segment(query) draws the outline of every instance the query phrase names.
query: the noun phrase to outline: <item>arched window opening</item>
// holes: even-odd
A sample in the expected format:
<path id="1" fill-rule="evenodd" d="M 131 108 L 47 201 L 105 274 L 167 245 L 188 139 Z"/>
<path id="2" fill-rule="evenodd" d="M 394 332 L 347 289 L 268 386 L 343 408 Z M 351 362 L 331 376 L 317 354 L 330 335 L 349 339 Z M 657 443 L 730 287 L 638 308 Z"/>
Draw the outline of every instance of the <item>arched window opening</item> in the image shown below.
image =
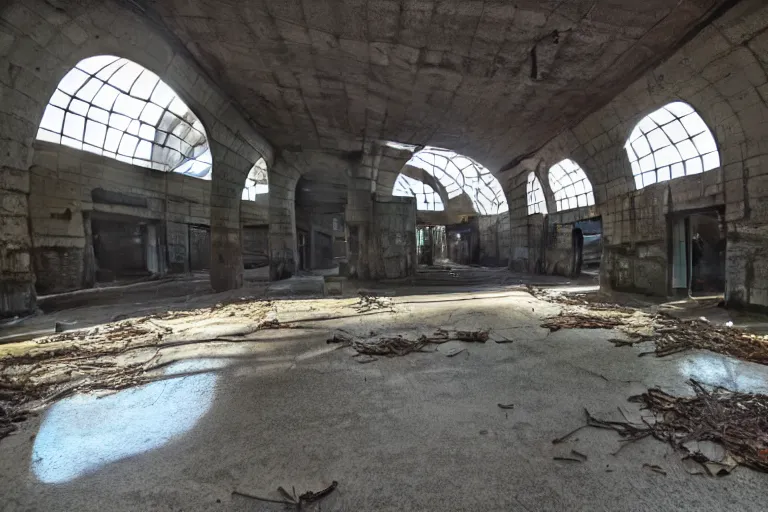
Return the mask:
<path id="1" fill-rule="evenodd" d="M 539 180 L 536 176 L 534 172 L 530 172 L 528 176 L 527 187 L 527 195 L 528 215 L 540 213 L 543 214 L 547 214 L 547 209 L 543 191 Z"/>
<path id="2" fill-rule="evenodd" d="M 254 201 L 257 195 L 268 193 L 269 189 L 268 184 L 268 176 L 265 158 L 260 158 L 254 166 L 252 167 L 246 180 L 245 186 L 242 193 L 242 200 L 247 200 Z"/>
<path id="3" fill-rule="evenodd" d="M 400 174 L 395 183 L 393 189 L 393 196 L 408 197 L 416 197 L 417 210 L 426 211 L 444 211 L 444 206 L 443 201 L 431 186 L 413 178 Z"/>
<path id="4" fill-rule="evenodd" d="M 651 113 L 638 123 L 632 132 L 625 146 L 631 165 L 637 189 L 656 183 L 688 175 L 697 174 L 720 167 L 720 158 L 713 135 L 698 113 L 688 104 L 681 102 L 673 102 Z"/>
<path id="5" fill-rule="evenodd" d="M 498 180 L 483 166 L 469 158 L 448 150 L 429 147 L 415 154 L 407 164 L 421 168 L 436 178 L 441 185 L 446 189 L 448 200 L 465 193 L 469 196 L 476 211 L 483 215 L 499 214 L 508 211 L 508 207 L 504 193 Z"/>
<path id="6" fill-rule="evenodd" d="M 201 122 L 177 94 L 152 72 L 129 60 L 113 56 L 95 56 L 81 61 L 63 77 L 46 107 L 37 135 L 38 139 L 69 146 L 133 164 L 162 171 L 172 171 L 203 179 L 210 179 L 212 162 L 207 136 Z"/>
<path id="7" fill-rule="evenodd" d="M 595 204 L 592 186 L 589 180 L 581 167 L 570 159 L 565 159 L 549 168 L 549 183 L 556 202 L 557 211 L 562 211 L 585 206 L 590 206 Z"/>

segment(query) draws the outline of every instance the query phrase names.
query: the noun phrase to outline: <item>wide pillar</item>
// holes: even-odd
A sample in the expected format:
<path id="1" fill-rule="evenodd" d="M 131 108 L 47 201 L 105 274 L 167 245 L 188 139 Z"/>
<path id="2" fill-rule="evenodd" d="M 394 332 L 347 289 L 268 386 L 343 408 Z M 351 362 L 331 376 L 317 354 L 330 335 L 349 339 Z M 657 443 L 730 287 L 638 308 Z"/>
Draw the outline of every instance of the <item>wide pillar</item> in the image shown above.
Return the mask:
<path id="1" fill-rule="evenodd" d="M 298 261 L 296 238 L 295 211 L 295 189 L 301 174 L 294 164 L 288 162 L 284 155 L 279 155 L 269 170 L 269 243 L 270 265 L 270 280 L 284 279 L 290 277 L 296 273 Z"/>
<path id="2" fill-rule="evenodd" d="M 218 292 L 242 288 L 244 268 L 243 264 L 240 215 L 240 204 L 243 187 L 251 165 L 248 161 L 215 142 L 211 144 L 213 164 L 210 206 L 211 253 L 210 272 L 210 282 L 213 289 Z"/>
<path id="3" fill-rule="evenodd" d="M 349 235 L 348 239 L 349 247 L 349 262 L 351 273 L 361 279 L 371 279 L 371 262 L 375 257 L 378 245 L 373 232 L 373 197 L 375 190 L 376 174 L 381 156 L 381 146 L 374 144 L 368 144 L 362 158 L 358 164 L 351 167 L 347 196 L 346 219 Z"/>
<path id="4" fill-rule="evenodd" d="M 32 265 L 28 215 L 28 199 L 30 182 L 28 170 L 2 166 L 0 170 L 0 317 L 5 317 L 26 314 L 36 309 L 35 275 Z"/>

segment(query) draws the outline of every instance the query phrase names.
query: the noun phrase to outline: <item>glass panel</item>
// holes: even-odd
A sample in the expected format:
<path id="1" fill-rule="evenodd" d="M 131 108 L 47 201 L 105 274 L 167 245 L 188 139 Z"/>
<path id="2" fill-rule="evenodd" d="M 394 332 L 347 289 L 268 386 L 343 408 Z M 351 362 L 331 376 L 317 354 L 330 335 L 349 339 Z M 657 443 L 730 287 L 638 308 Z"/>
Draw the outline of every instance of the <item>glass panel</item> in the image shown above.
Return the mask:
<path id="1" fill-rule="evenodd" d="M 82 140 L 84 130 L 85 120 L 83 116 L 76 115 L 68 112 L 65 117 L 62 134 L 77 140 Z"/>
<path id="2" fill-rule="evenodd" d="M 685 167 L 683 163 L 677 163 L 671 166 L 671 177 L 672 179 L 681 177 L 685 176 Z"/>
<path id="3" fill-rule="evenodd" d="M 695 156 L 698 156 L 699 152 L 695 147 L 691 140 L 684 140 L 676 146 L 680 154 L 684 160 L 691 158 Z"/>
<path id="4" fill-rule="evenodd" d="M 114 103 L 119 94 L 118 90 L 108 85 L 104 85 L 99 91 L 96 95 L 93 101 L 93 104 L 106 110 L 111 110 Z"/>
<path id="5" fill-rule="evenodd" d="M 159 80 L 157 76 L 148 71 L 144 71 L 134 84 L 131 90 L 131 96 L 145 100 L 149 100 L 154 89 L 154 88 Z"/>
<path id="6" fill-rule="evenodd" d="M 86 126 L 84 141 L 89 144 L 100 148 L 103 147 L 107 129 L 107 127 L 103 124 L 88 120 Z"/>
<path id="7" fill-rule="evenodd" d="M 668 146 L 671 145 L 671 142 L 661 128 L 657 128 L 659 129 L 654 130 L 647 134 L 648 141 L 650 145 L 655 151 Z"/>
<path id="8" fill-rule="evenodd" d="M 64 119 L 64 111 L 51 105 L 48 105 L 45 110 L 40 125 L 40 127 L 54 132 L 61 133 Z"/>
<path id="9" fill-rule="evenodd" d="M 688 134 L 683 127 L 679 120 L 675 120 L 675 121 L 663 127 L 663 129 L 672 142 L 676 143 L 688 138 Z"/>
<path id="10" fill-rule="evenodd" d="M 674 102 L 669 104 L 664 107 L 678 117 L 682 117 L 692 112 L 694 112 L 693 108 L 689 105 L 685 103 L 681 102 Z"/>
<path id="11" fill-rule="evenodd" d="M 718 151 L 714 140 L 711 134 L 707 131 L 694 137 L 693 141 L 698 150 L 700 154 L 704 154 L 713 152 Z"/>
<path id="12" fill-rule="evenodd" d="M 701 118 L 695 112 L 681 119 L 681 121 L 690 136 L 694 136 L 699 134 L 708 130 L 705 124 Z"/>
<path id="13" fill-rule="evenodd" d="M 37 139 L 58 144 L 61 142 L 59 133 L 55 133 L 42 129 L 40 129 L 37 134 Z"/>
<path id="14" fill-rule="evenodd" d="M 720 160 L 719 155 L 716 151 L 715 153 L 710 153 L 703 156 L 703 165 L 704 171 L 706 171 L 720 167 Z"/>
<path id="15" fill-rule="evenodd" d="M 658 167 L 667 166 L 682 160 L 678 151 L 674 146 L 668 146 L 661 149 L 654 154 L 655 160 L 655 165 Z"/>
<path id="16" fill-rule="evenodd" d="M 675 116 L 673 116 L 670 112 L 663 108 L 649 114 L 652 119 L 659 125 L 663 125 L 675 120 Z"/>
<path id="17" fill-rule="evenodd" d="M 646 172 L 656 169 L 654 160 L 653 155 L 649 155 L 643 158 L 639 162 L 641 172 Z"/>
<path id="18" fill-rule="evenodd" d="M 64 77 L 58 85 L 58 89 L 70 95 L 74 95 L 77 91 L 85 82 L 88 78 L 87 74 L 76 68 L 72 68 Z"/>
<path id="19" fill-rule="evenodd" d="M 698 174 L 703 172 L 703 170 L 701 158 L 696 158 L 692 159 L 685 162 L 686 168 L 686 175 Z"/>
<path id="20" fill-rule="evenodd" d="M 102 109 L 92 106 L 91 106 L 88 113 L 89 118 L 104 124 L 108 124 L 109 120 L 109 113 Z"/>
<path id="21" fill-rule="evenodd" d="M 118 57 L 112 56 L 95 56 L 83 60 L 76 66 L 91 75 L 95 74 L 103 68 L 112 63 L 118 60 Z"/>
<path id="22" fill-rule="evenodd" d="M 57 106 L 65 109 L 68 108 L 69 103 L 71 99 L 68 95 L 64 94 L 63 92 L 57 89 L 54 93 L 51 99 L 49 104 Z"/>
<path id="23" fill-rule="evenodd" d="M 121 137 L 123 132 L 117 130 L 113 128 L 108 128 L 107 135 L 104 146 L 104 150 L 114 153 L 116 153 L 119 146 Z"/>
<path id="24" fill-rule="evenodd" d="M 641 159 L 651 153 L 651 149 L 645 136 L 642 136 L 635 141 L 631 144 L 638 158 Z"/>
<path id="25" fill-rule="evenodd" d="M 670 167 L 662 167 L 657 170 L 657 181 L 659 182 L 666 181 L 670 180 Z"/>
<path id="26" fill-rule="evenodd" d="M 102 81 L 92 78 L 85 82 L 87 83 L 76 92 L 76 97 L 86 102 L 90 103 L 103 85 Z"/>
<path id="27" fill-rule="evenodd" d="M 656 182 L 656 175 L 655 171 L 650 171 L 652 172 L 647 172 L 642 175 L 643 181 L 644 186 L 646 186 L 657 183 Z"/>

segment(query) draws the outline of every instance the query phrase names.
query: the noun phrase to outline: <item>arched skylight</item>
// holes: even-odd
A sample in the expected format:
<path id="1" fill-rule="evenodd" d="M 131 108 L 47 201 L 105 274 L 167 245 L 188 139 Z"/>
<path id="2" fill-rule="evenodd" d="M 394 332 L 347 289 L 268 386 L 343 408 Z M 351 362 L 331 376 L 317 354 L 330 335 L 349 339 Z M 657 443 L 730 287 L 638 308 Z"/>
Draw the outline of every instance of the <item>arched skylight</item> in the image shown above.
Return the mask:
<path id="1" fill-rule="evenodd" d="M 499 182 L 486 168 L 469 158 L 448 150 L 428 147 L 414 154 L 408 164 L 422 169 L 434 176 L 446 190 L 449 200 L 465 192 L 470 197 L 477 212 L 484 215 L 498 214 L 508 211 L 508 207 L 504 193 Z"/>
<path id="2" fill-rule="evenodd" d="M 720 166 L 720 158 L 714 138 L 706 124 L 690 105 L 682 102 L 673 102 L 651 113 L 638 123 L 632 132 L 625 146 L 631 165 L 637 188 L 639 189 L 652 184 L 688 175 L 696 174 L 716 168 Z"/>
<path id="3" fill-rule="evenodd" d="M 444 211 L 444 205 L 440 197 L 431 186 L 413 178 L 400 174 L 397 179 L 393 188 L 393 195 L 404 197 L 416 197 L 417 210 L 428 211 Z"/>
<path id="4" fill-rule="evenodd" d="M 528 215 L 539 213 L 545 214 L 547 213 L 547 209 L 543 191 L 539 180 L 536 176 L 534 172 L 530 172 L 528 176 L 527 187 L 527 195 Z"/>
<path id="5" fill-rule="evenodd" d="M 579 165 L 569 159 L 565 159 L 560 162 L 552 166 L 549 170 L 549 183 L 556 202 L 557 211 L 562 211 L 584 206 L 594 205 L 595 203 L 592 186 L 586 175 Z"/>
<path id="6" fill-rule="evenodd" d="M 65 145 L 141 166 L 163 171 L 172 171 L 204 179 L 210 179 L 212 161 L 206 133 L 200 121 L 184 102 L 154 73 L 131 61 L 113 56 L 97 56 L 82 60 L 64 76 L 46 107 L 37 135 L 38 139 Z"/>
<path id="7" fill-rule="evenodd" d="M 253 167 L 252 167 L 246 180 L 245 186 L 242 193 L 242 200 L 247 200 L 254 201 L 256 195 L 268 193 L 269 189 L 268 184 L 268 177 L 266 165 L 266 161 L 261 157 Z"/>

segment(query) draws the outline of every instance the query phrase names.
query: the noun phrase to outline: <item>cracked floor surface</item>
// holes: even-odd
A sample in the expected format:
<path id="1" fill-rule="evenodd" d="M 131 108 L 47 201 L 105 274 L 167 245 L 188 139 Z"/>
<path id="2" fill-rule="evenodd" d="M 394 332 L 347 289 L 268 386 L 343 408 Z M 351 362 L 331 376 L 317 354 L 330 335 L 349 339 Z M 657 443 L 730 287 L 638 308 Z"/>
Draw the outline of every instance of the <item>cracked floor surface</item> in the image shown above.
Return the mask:
<path id="1" fill-rule="evenodd" d="M 163 380 L 100 398 L 82 394 L 57 402 L 0 443 L 0 490 L 4 510 L 283 510 L 280 506 L 231 495 L 233 490 L 277 498 L 275 488 L 295 486 L 298 493 L 339 482 L 338 490 L 314 507 L 326 510 L 628 510 L 675 509 L 762 510 L 766 476 L 741 468 L 723 479 L 689 475 L 670 447 L 648 438 L 612 454 L 621 445 L 613 432 L 585 429 L 560 446 L 550 441 L 583 424 L 583 408 L 603 417 L 638 411 L 626 398 L 655 385 L 676 393 L 687 393 L 686 380 L 691 377 L 737 390 L 768 392 L 768 368 L 706 352 L 689 352 L 662 359 L 636 357 L 646 346 L 615 348 L 606 340 L 618 334 L 611 330 L 564 329 L 553 333 L 539 327 L 543 318 L 560 312 L 560 306 L 534 298 L 518 286 L 493 291 L 428 293 L 411 290 L 393 297 L 394 311 L 354 312 L 355 299 L 274 300 L 278 320 L 295 328 L 257 331 L 246 342 L 178 347 L 168 357 L 179 361 L 165 368 Z M 435 328 L 492 329 L 490 342 L 483 344 L 451 342 L 431 348 L 437 351 L 358 363 L 349 348 L 326 344 L 329 333 L 338 328 L 360 335 L 374 333 L 427 333 Z M 554 461 L 573 449 L 588 456 L 584 463 Z M 648 470 L 643 464 L 660 465 L 666 476 Z M 514 410 L 500 410 L 498 403 L 514 404 Z M 445 357 L 459 347 L 467 349 L 454 357 Z M 515 342 L 501 344 L 492 342 L 504 338 Z"/>

